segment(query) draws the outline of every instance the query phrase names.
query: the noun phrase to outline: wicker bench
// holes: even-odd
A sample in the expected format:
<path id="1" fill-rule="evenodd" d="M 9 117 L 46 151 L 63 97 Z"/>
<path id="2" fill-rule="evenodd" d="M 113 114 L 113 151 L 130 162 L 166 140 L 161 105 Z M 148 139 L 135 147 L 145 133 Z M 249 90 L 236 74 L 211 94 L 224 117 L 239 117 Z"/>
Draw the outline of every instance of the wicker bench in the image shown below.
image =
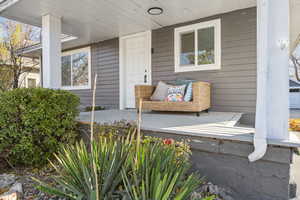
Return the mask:
<path id="1" fill-rule="evenodd" d="M 143 101 L 142 106 L 142 110 L 165 111 L 189 112 L 196 112 L 198 117 L 200 114 L 200 112 L 204 111 L 208 111 L 211 105 L 211 88 L 209 83 L 205 82 L 199 82 L 201 81 L 197 82 L 194 82 L 192 86 L 193 88 L 193 100 L 189 102 L 178 102 L 156 101 L 151 101 L 150 98 L 155 89 L 155 86 L 143 85 L 136 85 L 135 88 L 136 108 L 139 108 L 139 100 L 142 99 Z"/>

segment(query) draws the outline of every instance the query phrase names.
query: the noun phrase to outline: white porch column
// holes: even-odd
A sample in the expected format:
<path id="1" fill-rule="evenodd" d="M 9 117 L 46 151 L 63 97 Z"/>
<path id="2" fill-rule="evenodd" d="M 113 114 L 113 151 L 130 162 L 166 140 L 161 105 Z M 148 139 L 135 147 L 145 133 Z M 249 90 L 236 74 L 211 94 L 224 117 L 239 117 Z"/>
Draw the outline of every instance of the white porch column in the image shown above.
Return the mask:
<path id="1" fill-rule="evenodd" d="M 290 38 L 289 29 L 289 19 L 290 13 L 289 4 L 289 0 L 269 0 L 269 6 L 268 35 L 268 71 L 267 80 L 268 78 L 267 87 L 267 111 L 268 127 L 267 138 L 278 139 L 288 139 L 289 137 L 288 127 L 289 111 L 289 36 Z"/>
<path id="2" fill-rule="evenodd" d="M 43 82 L 43 88 L 50 88 L 57 89 L 61 87 L 61 18 L 49 14 L 42 17 L 42 52 L 43 60 L 42 64 L 43 68 L 42 72 Z"/>
<path id="3" fill-rule="evenodd" d="M 289 0 L 257 0 L 257 93 L 256 116 L 256 132 L 254 138 L 255 151 L 249 156 L 249 161 L 254 161 L 263 157 L 267 148 L 267 139 L 274 139 L 283 140 L 289 138 L 288 126 L 289 110 L 289 75 L 288 71 L 289 61 L 289 50 L 288 46 L 289 36 Z"/>

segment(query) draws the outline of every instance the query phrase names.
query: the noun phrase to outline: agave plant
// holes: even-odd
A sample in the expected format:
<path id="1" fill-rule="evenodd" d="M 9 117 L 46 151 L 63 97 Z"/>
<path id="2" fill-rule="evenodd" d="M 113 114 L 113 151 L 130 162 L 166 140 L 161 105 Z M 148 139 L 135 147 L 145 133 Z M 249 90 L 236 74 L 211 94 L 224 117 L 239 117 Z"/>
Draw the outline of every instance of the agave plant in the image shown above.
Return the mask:
<path id="1" fill-rule="evenodd" d="M 122 184 L 122 179 L 121 170 L 126 171 L 126 160 L 130 152 L 130 141 L 123 139 L 115 139 L 104 137 L 99 137 L 98 139 L 92 142 L 93 147 L 91 153 L 82 141 L 74 146 L 65 147 L 55 156 L 59 166 L 52 164 L 59 175 L 54 179 L 55 183 L 54 186 L 47 185 L 37 180 L 40 184 L 38 187 L 40 190 L 50 194 L 69 199 L 80 200 L 88 200 L 101 199 L 99 200 L 113 199 L 118 187 Z M 96 170 L 98 178 L 94 175 Z M 94 165 L 96 169 L 94 172 Z"/>
<path id="2" fill-rule="evenodd" d="M 134 200 L 174 200 L 187 200 L 195 189 L 200 185 L 201 181 L 196 175 L 192 174 L 186 177 L 186 173 L 189 168 L 189 164 L 186 159 L 177 155 L 175 148 L 165 146 L 160 143 L 153 144 L 142 144 L 138 153 L 136 159 L 131 159 L 131 167 L 132 171 L 129 172 L 125 170 L 122 171 L 122 175 L 124 183 L 129 199 Z"/>

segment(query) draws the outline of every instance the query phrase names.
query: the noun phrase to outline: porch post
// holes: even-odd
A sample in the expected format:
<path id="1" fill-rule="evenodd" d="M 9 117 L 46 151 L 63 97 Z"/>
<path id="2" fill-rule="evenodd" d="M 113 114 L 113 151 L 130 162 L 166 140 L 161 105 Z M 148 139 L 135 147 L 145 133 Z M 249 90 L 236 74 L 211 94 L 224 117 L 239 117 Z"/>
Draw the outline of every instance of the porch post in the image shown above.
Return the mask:
<path id="1" fill-rule="evenodd" d="M 267 139 L 273 139 L 284 140 L 289 138 L 288 126 L 289 110 L 289 75 L 288 71 L 289 61 L 289 50 L 288 46 L 289 36 L 289 0 L 257 0 L 257 92 L 256 115 L 256 131 L 254 139 L 255 152 L 249 156 L 250 161 L 254 161 L 260 159 L 265 154 L 267 146 Z"/>
<path id="2" fill-rule="evenodd" d="M 43 56 L 42 62 L 43 71 L 42 69 L 43 88 L 50 88 L 57 89 L 61 87 L 61 21 L 60 17 L 53 16 L 53 15 L 48 14 L 42 17 L 42 58 Z"/>
<path id="3" fill-rule="evenodd" d="M 278 139 L 283 140 L 289 138 L 288 126 L 289 112 L 289 36 L 290 38 L 289 29 L 289 11 L 290 13 L 289 4 L 290 0 L 269 0 L 268 41 L 268 69 L 267 80 L 268 78 L 267 87 L 267 113 L 268 127 L 267 138 Z"/>

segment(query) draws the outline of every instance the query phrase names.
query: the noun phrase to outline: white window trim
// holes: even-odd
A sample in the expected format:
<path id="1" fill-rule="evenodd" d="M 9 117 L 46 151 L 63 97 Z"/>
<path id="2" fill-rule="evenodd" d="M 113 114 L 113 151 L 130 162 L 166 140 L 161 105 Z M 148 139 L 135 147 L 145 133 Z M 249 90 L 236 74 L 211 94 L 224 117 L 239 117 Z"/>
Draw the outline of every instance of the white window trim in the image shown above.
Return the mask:
<path id="1" fill-rule="evenodd" d="M 61 86 L 61 89 L 66 90 L 78 90 L 91 89 L 91 47 L 84 47 L 86 48 L 74 49 L 76 50 L 67 51 L 62 53 L 62 56 L 66 56 L 78 53 L 87 52 L 88 54 L 88 85 L 84 86 Z M 72 78 L 72 68 L 71 71 L 71 82 L 73 81 Z M 72 61 L 71 62 L 72 64 Z"/>
<path id="2" fill-rule="evenodd" d="M 216 19 L 210 21 L 202 22 L 177 28 L 175 28 L 174 33 L 174 52 L 175 68 L 175 72 L 185 72 L 196 71 L 213 70 L 217 70 L 221 69 L 221 21 L 220 19 Z M 198 55 L 197 53 L 198 49 L 198 32 L 197 30 L 206 28 L 210 28 L 208 27 L 214 27 L 214 36 L 215 42 L 214 46 L 215 56 L 215 64 L 198 65 L 195 63 L 194 65 L 190 65 L 180 66 L 180 49 L 181 43 L 180 39 L 180 34 L 184 33 L 193 32 L 195 33 L 195 61 L 197 61 Z"/>
<path id="3" fill-rule="evenodd" d="M 27 77 L 26 80 L 26 88 L 30 87 L 29 86 L 29 79 L 37 81 L 36 82 L 35 88 L 36 87 L 38 86 L 37 79 L 32 77 Z"/>
<path id="4" fill-rule="evenodd" d="M 25 87 L 28 88 L 28 80 L 31 79 L 35 79 L 36 81 L 36 87 L 39 87 L 40 81 L 39 74 L 37 73 L 29 73 L 25 75 Z"/>

